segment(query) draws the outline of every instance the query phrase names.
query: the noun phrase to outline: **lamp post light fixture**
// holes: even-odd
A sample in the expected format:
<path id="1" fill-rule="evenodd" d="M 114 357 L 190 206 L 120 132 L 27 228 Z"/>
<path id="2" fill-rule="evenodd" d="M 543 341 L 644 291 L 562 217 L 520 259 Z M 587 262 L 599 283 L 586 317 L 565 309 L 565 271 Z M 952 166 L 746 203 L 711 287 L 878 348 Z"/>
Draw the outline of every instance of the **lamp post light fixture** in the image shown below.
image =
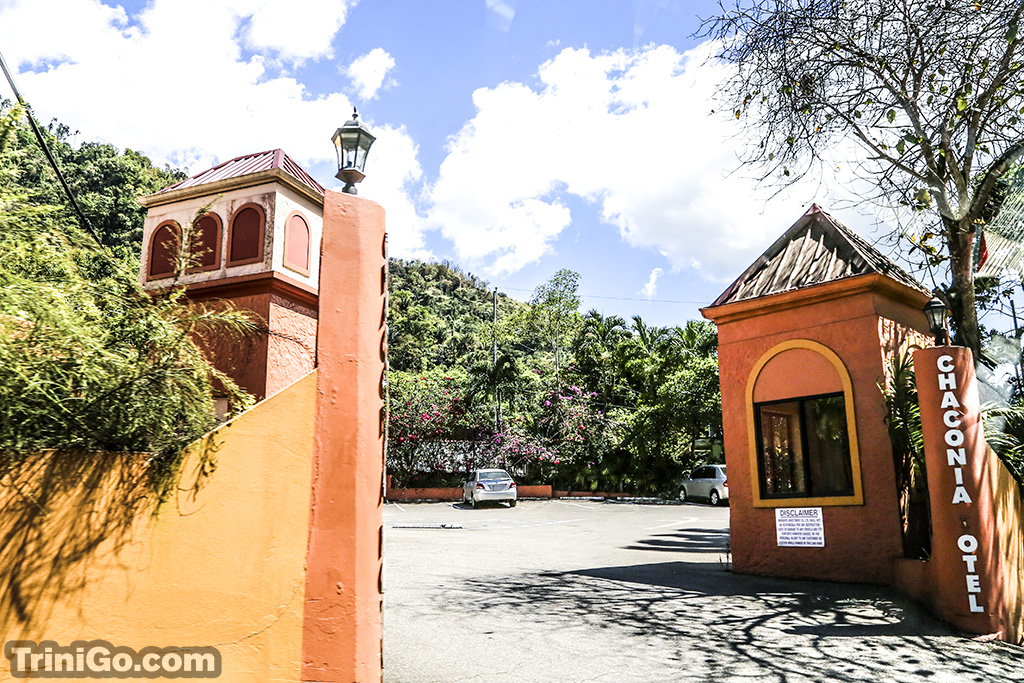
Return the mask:
<path id="1" fill-rule="evenodd" d="M 934 297 L 925 305 L 923 310 L 928 321 L 930 330 L 935 338 L 935 345 L 938 346 L 948 345 L 948 338 L 946 330 L 947 307 L 938 297 Z"/>
<path id="2" fill-rule="evenodd" d="M 365 124 L 359 120 L 357 111 L 354 107 L 352 118 L 337 129 L 332 138 L 336 148 L 339 169 L 336 177 L 346 183 L 342 191 L 353 195 L 358 194 L 354 184 L 361 182 L 365 177 L 364 169 L 368 152 L 375 139 Z"/>

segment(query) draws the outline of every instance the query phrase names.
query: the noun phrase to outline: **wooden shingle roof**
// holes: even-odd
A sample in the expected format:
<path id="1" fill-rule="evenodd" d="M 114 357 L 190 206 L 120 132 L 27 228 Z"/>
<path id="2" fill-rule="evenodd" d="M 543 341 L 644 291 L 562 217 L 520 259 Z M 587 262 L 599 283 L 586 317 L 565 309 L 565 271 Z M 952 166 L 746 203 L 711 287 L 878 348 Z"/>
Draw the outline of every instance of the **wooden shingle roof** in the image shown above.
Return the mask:
<path id="1" fill-rule="evenodd" d="M 928 289 L 859 236 L 814 204 L 798 221 L 777 240 L 735 281 L 714 301 L 711 307 L 758 298 L 861 275 L 872 274 L 883 274 L 909 287 L 928 293 Z"/>

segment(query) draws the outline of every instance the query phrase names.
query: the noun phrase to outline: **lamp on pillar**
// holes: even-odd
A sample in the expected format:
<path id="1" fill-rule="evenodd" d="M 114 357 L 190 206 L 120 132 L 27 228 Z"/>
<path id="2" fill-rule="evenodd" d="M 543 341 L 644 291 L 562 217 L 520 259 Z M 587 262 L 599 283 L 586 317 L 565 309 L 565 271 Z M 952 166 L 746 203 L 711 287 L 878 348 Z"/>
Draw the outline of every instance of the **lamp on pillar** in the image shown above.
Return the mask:
<path id="1" fill-rule="evenodd" d="M 353 195 L 358 194 L 354 184 L 361 182 L 365 177 L 364 170 L 368 152 L 375 139 L 365 124 L 359 120 L 357 111 L 354 107 L 352 118 L 336 130 L 332 138 L 337 152 L 339 172 L 335 176 L 346 183 L 342 191 Z"/>
<path id="2" fill-rule="evenodd" d="M 935 338 L 935 346 L 949 345 L 946 331 L 947 306 L 937 297 L 933 297 L 925 306 L 923 310 L 928 321 L 930 330 Z"/>

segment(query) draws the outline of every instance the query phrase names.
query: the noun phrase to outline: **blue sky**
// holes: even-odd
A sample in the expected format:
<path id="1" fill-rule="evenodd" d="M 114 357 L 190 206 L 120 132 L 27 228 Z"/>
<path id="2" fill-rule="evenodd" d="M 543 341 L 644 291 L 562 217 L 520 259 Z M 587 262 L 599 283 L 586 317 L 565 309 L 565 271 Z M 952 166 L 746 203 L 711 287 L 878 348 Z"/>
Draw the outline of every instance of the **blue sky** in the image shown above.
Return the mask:
<path id="1" fill-rule="evenodd" d="M 711 48 L 693 35 L 717 2 L 664 0 L 160 0 L 116 3 L 112 0 L 0 0 L 0 47 L 22 91 L 44 122 L 54 116 L 89 139 L 146 152 L 155 161 L 199 171 L 237 155 L 281 147 L 328 187 L 338 188 L 330 136 L 356 106 L 378 136 L 359 194 L 385 205 L 392 255 L 451 261 L 521 300 L 562 267 L 580 272 L 583 306 L 667 326 L 692 318 L 815 201 L 870 238 L 870 221 L 842 205 L 849 197 L 839 183 L 799 185 L 775 196 L 738 168 L 738 127 L 713 100 L 723 68 L 707 59 Z"/>

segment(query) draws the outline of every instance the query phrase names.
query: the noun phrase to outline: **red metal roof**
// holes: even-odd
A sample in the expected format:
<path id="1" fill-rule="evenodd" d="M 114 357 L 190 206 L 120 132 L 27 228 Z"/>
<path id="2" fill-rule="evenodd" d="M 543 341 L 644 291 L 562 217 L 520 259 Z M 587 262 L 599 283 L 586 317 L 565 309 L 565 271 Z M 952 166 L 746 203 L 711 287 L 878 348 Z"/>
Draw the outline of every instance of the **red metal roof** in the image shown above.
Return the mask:
<path id="1" fill-rule="evenodd" d="M 320 194 L 324 194 L 324 188 L 294 161 L 280 149 L 237 157 L 161 190 L 157 194 L 248 175 L 276 168 L 281 169 Z"/>

